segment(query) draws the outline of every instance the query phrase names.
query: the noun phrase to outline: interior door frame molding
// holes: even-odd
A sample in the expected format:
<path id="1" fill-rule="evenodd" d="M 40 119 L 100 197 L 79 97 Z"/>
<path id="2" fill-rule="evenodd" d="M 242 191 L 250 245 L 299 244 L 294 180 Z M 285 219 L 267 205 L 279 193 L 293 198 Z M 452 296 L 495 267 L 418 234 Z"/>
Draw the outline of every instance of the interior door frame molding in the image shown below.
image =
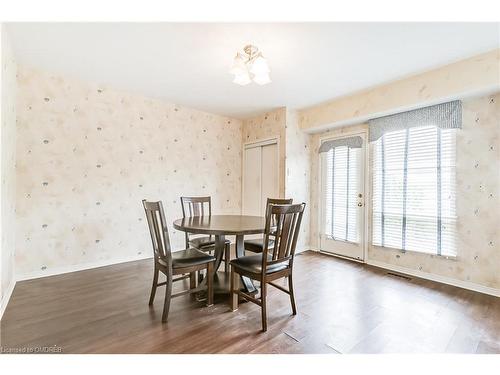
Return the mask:
<path id="1" fill-rule="evenodd" d="M 273 144 L 277 144 L 279 147 L 279 138 L 278 137 L 274 137 L 270 138 L 267 138 L 249 142 L 243 143 L 244 149 L 245 149 L 264 146 Z"/>
<path id="2" fill-rule="evenodd" d="M 363 263 L 367 263 L 368 259 L 369 223 L 369 213 L 371 205 L 371 193 L 369 181 L 371 180 L 369 164 L 369 154 L 368 129 L 360 129 L 356 130 L 349 130 L 339 134 L 330 134 L 323 136 L 318 139 L 318 149 L 322 143 L 329 140 L 340 139 L 358 135 L 363 137 L 364 143 L 364 164 L 363 168 L 364 184 L 364 215 L 363 232 L 363 260 L 346 257 L 328 252 L 328 255 L 330 255 Z M 323 196 L 322 175 L 323 166 L 321 154 L 317 153 L 318 163 L 318 168 L 317 173 L 318 179 L 318 202 L 320 207 L 322 206 L 321 201 Z M 319 225 L 318 232 L 318 250 L 323 253 L 321 250 L 321 229 L 323 222 L 323 210 L 319 209 L 317 213 L 317 221 Z"/>
<path id="3" fill-rule="evenodd" d="M 280 141 L 279 137 L 271 137 L 269 138 L 259 139 L 254 141 L 248 142 L 243 143 L 241 165 L 242 176 L 241 193 L 241 209 L 240 214 L 243 214 L 244 210 L 245 179 L 245 169 L 246 155 L 245 151 L 250 148 L 261 147 L 276 144 L 277 148 L 277 158 L 278 166 L 277 180 L 278 192 L 280 185 Z"/>

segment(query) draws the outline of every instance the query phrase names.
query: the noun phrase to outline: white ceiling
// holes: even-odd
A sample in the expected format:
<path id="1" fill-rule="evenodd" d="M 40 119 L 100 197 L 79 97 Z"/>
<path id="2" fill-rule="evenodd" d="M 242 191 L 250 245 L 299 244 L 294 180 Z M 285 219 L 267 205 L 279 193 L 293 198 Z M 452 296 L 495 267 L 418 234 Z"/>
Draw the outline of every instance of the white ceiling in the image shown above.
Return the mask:
<path id="1" fill-rule="evenodd" d="M 183 105 L 230 116 L 244 118 L 281 106 L 304 108 L 417 72 L 429 69 L 499 47 L 500 23 L 296 23 L 258 24 L 201 23 L 195 24 L 169 23 L 10 23 L 8 27 L 16 57 L 21 64 L 159 98 Z M 273 83 L 266 86 L 250 85 L 241 87 L 232 83 L 229 69 L 236 52 L 248 43 L 257 45 L 269 61 Z"/>

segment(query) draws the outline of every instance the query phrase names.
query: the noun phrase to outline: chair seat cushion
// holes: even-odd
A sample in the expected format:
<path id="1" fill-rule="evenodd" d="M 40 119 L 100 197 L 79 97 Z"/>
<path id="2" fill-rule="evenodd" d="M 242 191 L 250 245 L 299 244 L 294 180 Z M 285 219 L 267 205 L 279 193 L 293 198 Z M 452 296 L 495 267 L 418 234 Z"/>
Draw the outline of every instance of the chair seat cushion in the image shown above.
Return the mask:
<path id="1" fill-rule="evenodd" d="M 197 249 L 192 248 L 180 251 L 172 252 L 172 268 L 181 268 L 194 266 L 204 264 L 210 262 L 215 261 L 215 257 Z"/>
<path id="2" fill-rule="evenodd" d="M 237 268 L 241 269 L 248 272 L 255 273 L 261 273 L 262 267 L 262 254 L 258 254 L 256 255 L 246 256 L 231 260 L 230 264 Z M 266 274 L 274 273 L 275 272 L 280 271 L 288 267 L 288 265 L 285 261 L 285 263 L 280 263 L 269 266 L 267 266 Z M 268 261 L 271 261 L 271 255 L 268 255 Z"/>
<path id="3" fill-rule="evenodd" d="M 253 252 L 258 253 L 262 253 L 264 244 L 263 246 L 264 239 L 260 238 L 256 239 L 244 240 L 244 249 Z M 274 245 L 274 240 L 270 239 L 269 242 L 269 248 L 272 248 Z"/>
<path id="4" fill-rule="evenodd" d="M 213 249 L 215 246 L 215 239 L 216 238 L 207 236 L 205 237 L 199 237 L 191 239 L 189 242 L 191 246 L 197 249 L 204 250 Z M 230 244 L 230 241 L 226 239 L 224 244 Z"/>

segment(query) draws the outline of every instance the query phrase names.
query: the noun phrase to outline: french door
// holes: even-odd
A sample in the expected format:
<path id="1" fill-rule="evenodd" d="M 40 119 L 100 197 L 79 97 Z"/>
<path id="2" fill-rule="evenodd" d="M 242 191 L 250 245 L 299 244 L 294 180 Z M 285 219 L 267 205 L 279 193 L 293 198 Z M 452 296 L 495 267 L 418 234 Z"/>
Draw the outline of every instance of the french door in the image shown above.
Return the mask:
<path id="1" fill-rule="evenodd" d="M 365 178 L 366 142 L 365 134 L 361 133 L 354 136 L 324 140 L 327 147 L 323 147 L 326 151 L 320 153 L 321 183 L 321 207 L 320 250 L 342 256 L 364 261 L 365 231 Z"/>

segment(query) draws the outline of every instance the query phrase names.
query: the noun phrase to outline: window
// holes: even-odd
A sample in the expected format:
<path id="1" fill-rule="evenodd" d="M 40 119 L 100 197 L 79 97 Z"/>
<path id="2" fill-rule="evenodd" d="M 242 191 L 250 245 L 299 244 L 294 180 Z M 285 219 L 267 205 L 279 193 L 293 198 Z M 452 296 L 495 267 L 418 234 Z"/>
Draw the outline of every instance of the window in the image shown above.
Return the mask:
<path id="1" fill-rule="evenodd" d="M 455 236 L 456 230 L 455 189 L 455 143 L 456 129 L 444 129 L 433 126 L 413 127 L 385 133 L 372 144 L 373 204 L 372 240 L 374 245 L 405 250 L 409 250 L 447 256 L 456 256 Z"/>
<path id="2" fill-rule="evenodd" d="M 324 231 L 325 235 L 333 239 L 354 242 L 358 242 L 357 219 L 358 211 L 357 207 L 358 175 L 358 160 L 361 156 L 361 148 L 351 148 L 347 146 L 338 146 L 330 149 L 325 155 L 326 169 L 326 176 L 324 186 L 325 217 L 324 224 Z"/>

